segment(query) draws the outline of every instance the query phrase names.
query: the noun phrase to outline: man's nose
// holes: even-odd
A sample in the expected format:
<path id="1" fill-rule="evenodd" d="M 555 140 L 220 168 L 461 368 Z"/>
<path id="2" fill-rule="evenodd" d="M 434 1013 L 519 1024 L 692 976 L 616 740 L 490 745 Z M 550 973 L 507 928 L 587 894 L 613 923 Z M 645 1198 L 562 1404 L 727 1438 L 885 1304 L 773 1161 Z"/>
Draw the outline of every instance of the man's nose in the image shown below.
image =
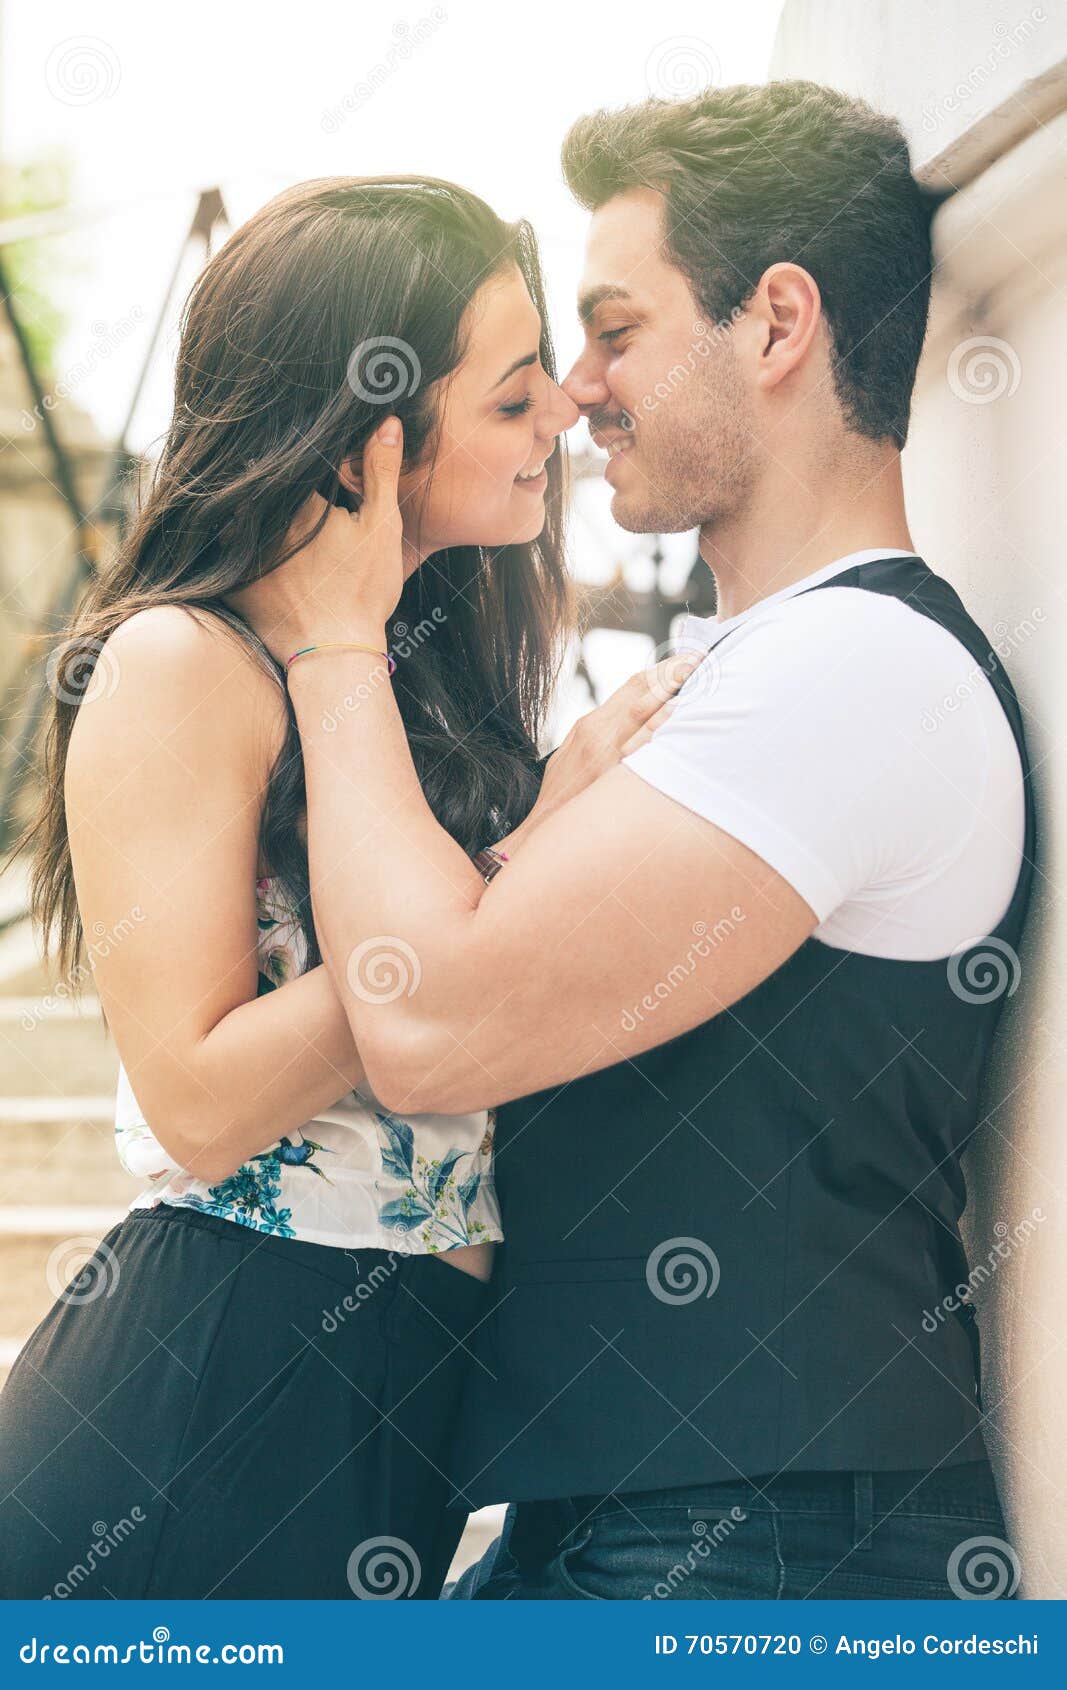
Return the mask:
<path id="1" fill-rule="evenodd" d="M 561 383 L 562 390 L 584 414 L 604 407 L 609 400 L 609 390 L 595 358 L 584 352 L 575 362 Z"/>

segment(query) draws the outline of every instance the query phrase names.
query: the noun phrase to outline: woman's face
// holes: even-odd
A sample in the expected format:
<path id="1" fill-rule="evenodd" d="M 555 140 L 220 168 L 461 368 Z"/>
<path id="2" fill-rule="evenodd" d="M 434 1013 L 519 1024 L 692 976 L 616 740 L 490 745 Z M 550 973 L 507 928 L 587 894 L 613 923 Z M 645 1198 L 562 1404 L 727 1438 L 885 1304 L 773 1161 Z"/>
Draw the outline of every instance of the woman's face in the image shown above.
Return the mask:
<path id="1" fill-rule="evenodd" d="M 452 546 L 475 545 L 493 548 L 532 541 L 544 527 L 547 478 L 543 466 L 556 447 L 557 435 L 578 421 L 578 408 L 545 373 L 539 358 L 541 322 L 519 269 L 513 266 L 485 283 L 468 306 L 463 325 L 467 351 L 460 365 L 436 387 L 437 433 L 421 463 L 401 476 L 399 492 L 407 538 L 420 562 L 432 553 Z"/>

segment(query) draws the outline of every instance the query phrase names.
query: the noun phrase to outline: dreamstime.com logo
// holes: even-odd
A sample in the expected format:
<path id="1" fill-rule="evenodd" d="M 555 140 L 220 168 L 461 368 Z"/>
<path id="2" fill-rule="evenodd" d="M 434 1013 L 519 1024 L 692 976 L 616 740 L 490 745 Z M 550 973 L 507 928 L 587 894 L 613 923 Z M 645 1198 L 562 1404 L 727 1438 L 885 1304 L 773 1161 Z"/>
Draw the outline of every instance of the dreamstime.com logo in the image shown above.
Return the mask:
<path id="1" fill-rule="evenodd" d="M 1034 6 L 1028 14 L 1011 25 L 1000 19 L 993 26 L 991 47 L 983 58 L 971 66 L 940 99 L 922 109 L 922 126 L 928 133 L 932 133 L 957 113 L 972 99 L 986 94 L 991 80 L 997 75 L 1004 62 L 1031 40 L 1036 26 L 1047 22 L 1048 14 L 1042 6 Z"/>
<path id="2" fill-rule="evenodd" d="M 676 697 L 691 705 L 696 698 L 708 699 L 714 694 L 721 678 L 721 661 L 716 650 L 685 634 L 684 630 L 677 638 L 673 637 L 655 647 L 645 663 L 644 671 L 654 697 L 665 703 Z M 689 665 L 694 657 L 703 659 L 690 672 Z M 664 674 L 659 672 L 662 665 L 666 666 Z"/>
<path id="3" fill-rule="evenodd" d="M 442 606 L 434 606 L 428 617 L 423 617 L 411 630 L 404 621 L 397 621 L 391 629 L 392 639 L 388 653 L 398 664 L 415 653 L 432 634 L 447 618 L 447 613 Z M 360 681 L 353 691 L 346 693 L 340 703 L 324 712 L 321 721 L 323 732 L 330 733 L 337 732 L 347 715 L 356 710 L 384 684 L 388 684 L 391 678 L 386 664 L 382 663 L 372 669 L 370 679 Z"/>
<path id="4" fill-rule="evenodd" d="M 346 978 L 353 995 L 366 1003 L 389 1004 L 404 996 L 413 996 L 422 978 L 421 963 L 413 947 L 401 937 L 380 935 L 363 940 L 350 954 L 346 968 Z"/>
<path id="5" fill-rule="evenodd" d="M 105 649 L 106 641 L 75 636 L 53 647 L 46 662 L 45 671 L 46 684 L 58 702 L 73 705 L 113 696 L 119 684 L 120 674 L 118 662 L 110 648 Z"/>
<path id="6" fill-rule="evenodd" d="M 949 387 L 956 397 L 969 404 L 984 405 L 1015 394 L 1022 375 L 1021 363 L 1015 350 L 1005 341 L 990 335 L 970 337 L 955 347 L 949 357 L 947 375 Z"/>
<path id="7" fill-rule="evenodd" d="M 120 1646 L 114 1643 L 79 1643 L 40 1641 L 34 1636 L 19 1648 L 19 1659 L 24 1664 L 39 1664 L 113 1666 L 130 1663 L 180 1665 L 196 1664 L 277 1665 L 285 1664 L 284 1646 L 278 1643 L 257 1643 L 189 1644 L 171 1642 L 171 1631 L 163 1625 L 153 1628 L 151 1638 Z"/>
<path id="8" fill-rule="evenodd" d="M 643 1596 L 643 1600 L 668 1599 L 702 1565 L 706 1563 L 713 1550 L 730 1537 L 737 1526 L 747 1520 L 748 1516 L 739 1505 L 733 1505 L 728 1513 L 709 1525 L 709 1521 L 701 1518 L 693 1521 L 691 1531 L 693 1542 L 682 1560 L 675 1562 L 650 1591 Z"/>
<path id="9" fill-rule="evenodd" d="M 989 1248 L 985 1262 L 976 1262 L 969 1272 L 967 1281 L 959 1283 L 932 1308 L 924 1310 L 921 1323 L 923 1330 L 930 1335 L 936 1334 L 949 1314 L 954 1314 L 971 1303 L 977 1286 L 987 1284 L 1001 1264 L 1012 1256 L 1018 1248 L 1029 1241 L 1041 1223 L 1047 1218 L 1041 1208 L 1035 1207 L 1029 1215 L 1012 1227 L 1002 1221 L 996 1223 L 993 1229 L 997 1242 Z"/>
<path id="10" fill-rule="evenodd" d="M 681 985 L 694 973 L 699 961 L 707 958 L 713 950 L 732 935 L 739 924 L 745 920 L 745 913 L 741 906 L 735 905 L 709 929 L 707 921 L 699 920 L 692 925 L 693 940 L 682 959 L 674 964 L 664 977 L 636 1004 L 622 1013 L 620 1023 L 624 1031 L 631 1032 L 661 1005 Z"/>
<path id="11" fill-rule="evenodd" d="M 700 360 L 707 360 L 715 349 L 726 342 L 732 329 L 745 315 L 745 306 L 737 306 L 725 317 L 711 325 L 702 319 L 695 320 L 692 326 L 693 339 L 684 357 L 676 360 L 655 383 L 653 387 L 636 401 L 634 409 L 649 415 L 672 398 L 684 385 L 699 366 Z M 631 421 L 630 428 L 636 427 L 636 416 Z"/>
<path id="12" fill-rule="evenodd" d="M 102 1562 L 106 1562 L 114 1550 L 119 1550 L 140 1524 L 144 1523 L 147 1517 L 139 1505 L 134 1505 L 129 1514 L 110 1527 L 102 1520 L 94 1521 L 92 1528 L 92 1540 L 83 1559 L 75 1563 L 41 1600 L 65 1600 L 77 1594 L 81 1586 L 89 1580 Z"/>
<path id="13" fill-rule="evenodd" d="M 956 948 L 948 960 L 948 976 L 950 988 L 957 998 L 970 1004 L 982 1004 L 1013 996 L 1018 988 L 1021 976 L 1021 963 L 1018 955 L 1010 944 L 992 935 L 971 940 Z"/>
<path id="14" fill-rule="evenodd" d="M 1018 1587 L 1022 1575 L 1018 1555 L 1009 1544 L 996 1535 L 969 1538 L 955 1547 L 947 1562 L 947 1580 L 955 1595 L 962 1600 L 990 1600 L 1009 1599 Z"/>
<path id="15" fill-rule="evenodd" d="M 985 659 L 972 666 L 963 681 L 959 682 L 952 692 L 945 694 L 937 705 L 924 709 L 920 724 L 926 733 L 936 732 L 943 721 L 955 713 L 979 689 L 989 684 L 996 669 L 996 658 L 1006 659 L 1020 650 L 1046 620 L 1046 613 L 1043 606 L 1034 606 L 1028 615 L 1022 616 L 1012 626 L 1000 619 L 993 625 L 990 649 Z"/>
<path id="16" fill-rule="evenodd" d="M 53 1249 L 47 1261 L 45 1275 L 49 1290 L 56 1300 L 69 1305 L 84 1305 L 113 1295 L 118 1285 L 120 1274 L 120 1261 L 108 1244 L 88 1237 L 75 1237 L 63 1241 Z M 84 1259 L 87 1253 L 91 1253 L 88 1262 Z"/>
<path id="17" fill-rule="evenodd" d="M 24 433 L 32 433 L 44 419 L 44 413 L 52 411 L 73 395 L 130 336 L 144 320 L 144 312 L 139 305 L 133 307 L 127 316 L 110 323 L 98 320 L 91 325 L 93 339 L 83 356 L 71 364 L 50 390 L 43 392 L 30 411 L 25 409 L 20 414 L 20 425 Z"/>
<path id="18" fill-rule="evenodd" d="M 135 926 L 146 919 L 141 905 L 133 905 L 129 914 L 123 917 L 109 928 L 101 921 L 95 921 L 83 934 L 83 947 L 89 962 L 76 962 L 63 979 L 58 981 L 51 992 L 27 1004 L 20 1014 L 19 1023 L 24 1031 L 30 1032 L 67 1004 L 75 1001 L 81 989 L 92 981 L 97 962 L 106 957 L 134 931 Z"/>
<path id="19" fill-rule="evenodd" d="M 421 1581 L 421 1562 L 414 1548 L 404 1540 L 387 1535 L 365 1540 L 352 1551 L 347 1564 L 348 1582 L 355 1595 L 362 1600 L 395 1600 L 413 1597 Z"/>
<path id="20" fill-rule="evenodd" d="M 415 49 L 432 36 L 448 18 L 444 7 L 436 6 L 412 26 L 403 18 L 394 22 L 392 31 L 393 39 L 380 60 L 344 94 L 336 105 L 327 108 L 321 113 L 320 125 L 325 134 L 336 134 L 347 119 L 365 107 L 377 90 L 395 74 L 412 56 Z"/>
<path id="21" fill-rule="evenodd" d="M 420 385 L 422 374 L 421 363 L 415 350 L 409 343 L 397 337 L 383 335 L 370 337 L 357 345 L 349 357 L 346 373 L 349 386 L 355 396 L 367 403 L 378 405 L 391 405 L 413 394 Z"/>
<path id="22" fill-rule="evenodd" d="M 693 96 L 707 88 L 719 85 L 722 79 L 721 65 L 716 53 L 706 41 L 692 36 L 675 36 L 657 43 L 646 60 L 646 80 L 649 93 L 654 97 L 671 100 L 682 100 Z"/>
<path id="23" fill-rule="evenodd" d="M 86 106 L 111 97 L 118 89 L 121 79 L 120 64 L 114 51 L 108 43 L 97 37 L 81 36 L 68 39 L 56 45 L 49 54 L 45 69 L 45 80 L 49 93 L 60 102 L 72 106 Z"/>
<path id="24" fill-rule="evenodd" d="M 721 1275 L 720 1265 L 714 1250 L 704 1241 L 689 1237 L 676 1237 L 660 1243 L 651 1253 L 646 1264 L 646 1280 L 650 1290 L 659 1301 L 670 1304 L 687 1304 L 702 1298 L 710 1298 L 718 1287 Z"/>

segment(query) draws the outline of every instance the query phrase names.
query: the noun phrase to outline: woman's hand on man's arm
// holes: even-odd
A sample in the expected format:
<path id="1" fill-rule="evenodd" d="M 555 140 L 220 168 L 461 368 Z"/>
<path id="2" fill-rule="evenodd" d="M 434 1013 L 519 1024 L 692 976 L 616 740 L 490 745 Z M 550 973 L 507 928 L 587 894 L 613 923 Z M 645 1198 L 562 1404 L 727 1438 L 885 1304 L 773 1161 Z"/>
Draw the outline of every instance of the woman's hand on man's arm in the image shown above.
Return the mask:
<path id="1" fill-rule="evenodd" d="M 679 688 L 707 654 L 701 653 L 676 654 L 635 673 L 603 702 L 577 720 L 557 749 L 547 759 L 539 795 L 527 818 L 497 844 L 497 848 L 511 856 L 536 828 L 647 740 L 669 718 Z"/>

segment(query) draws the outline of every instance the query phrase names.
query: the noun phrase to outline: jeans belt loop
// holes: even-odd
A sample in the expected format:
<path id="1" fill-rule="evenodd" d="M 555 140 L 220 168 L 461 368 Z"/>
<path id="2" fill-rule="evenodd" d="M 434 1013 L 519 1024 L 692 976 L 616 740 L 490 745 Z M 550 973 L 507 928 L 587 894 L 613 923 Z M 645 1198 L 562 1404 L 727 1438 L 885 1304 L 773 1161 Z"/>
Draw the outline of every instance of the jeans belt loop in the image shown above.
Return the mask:
<path id="1" fill-rule="evenodd" d="M 856 1470 L 853 1474 L 854 1519 L 853 1526 L 853 1550 L 870 1550 L 872 1546 L 873 1504 L 873 1472 L 869 1470 Z"/>

